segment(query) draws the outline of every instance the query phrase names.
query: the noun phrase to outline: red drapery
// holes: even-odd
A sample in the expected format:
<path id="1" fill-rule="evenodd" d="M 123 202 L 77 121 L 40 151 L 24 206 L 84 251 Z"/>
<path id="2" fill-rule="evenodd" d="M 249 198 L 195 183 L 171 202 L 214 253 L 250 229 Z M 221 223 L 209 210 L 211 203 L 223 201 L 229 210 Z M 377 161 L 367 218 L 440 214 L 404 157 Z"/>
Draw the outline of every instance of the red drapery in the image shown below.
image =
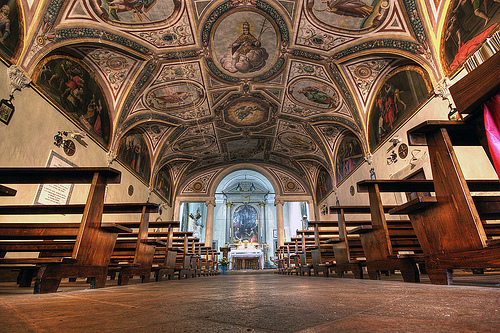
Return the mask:
<path id="1" fill-rule="evenodd" d="M 496 172 L 500 179 L 500 92 L 495 95 L 488 101 L 484 105 L 484 120 L 488 144 L 490 152 Z"/>

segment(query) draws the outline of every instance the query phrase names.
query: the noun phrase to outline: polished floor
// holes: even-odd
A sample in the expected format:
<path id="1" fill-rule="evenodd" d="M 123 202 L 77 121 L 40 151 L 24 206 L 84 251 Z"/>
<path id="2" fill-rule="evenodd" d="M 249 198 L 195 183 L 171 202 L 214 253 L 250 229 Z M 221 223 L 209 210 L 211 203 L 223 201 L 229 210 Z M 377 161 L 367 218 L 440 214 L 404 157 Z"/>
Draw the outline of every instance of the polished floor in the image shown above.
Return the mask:
<path id="1" fill-rule="evenodd" d="M 88 290 L 83 282 L 64 283 L 57 294 L 36 295 L 13 289 L 11 284 L 0 284 L 0 332 L 379 332 L 500 332 L 500 280 L 498 275 L 483 277 L 484 284 L 473 285 L 462 279 L 468 285 L 436 286 L 425 282 L 417 284 L 394 281 L 389 278 L 379 281 L 313 277 L 285 276 L 274 274 L 232 274 L 224 276 L 206 277 L 141 284 L 136 282 L 127 286 L 112 286 L 95 290 Z"/>

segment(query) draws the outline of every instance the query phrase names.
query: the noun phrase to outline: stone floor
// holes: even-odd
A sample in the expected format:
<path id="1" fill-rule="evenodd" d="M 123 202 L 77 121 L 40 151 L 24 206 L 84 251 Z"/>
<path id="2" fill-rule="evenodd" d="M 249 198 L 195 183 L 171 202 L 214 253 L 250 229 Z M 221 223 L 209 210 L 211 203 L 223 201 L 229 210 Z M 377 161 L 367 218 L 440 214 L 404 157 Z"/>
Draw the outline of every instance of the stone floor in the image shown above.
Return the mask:
<path id="1" fill-rule="evenodd" d="M 4 283 L 0 284 L 0 332 L 378 332 L 500 332 L 500 299 L 499 276 L 484 277 L 490 287 L 467 285 L 437 286 L 425 282 L 417 284 L 394 281 L 385 277 L 383 281 L 360 280 L 316 277 L 282 276 L 275 274 L 231 274 L 224 276 L 206 277 L 141 284 L 136 282 L 127 286 L 113 286 L 89 291 L 84 281 L 63 284 L 57 294 L 36 295 L 19 291 Z"/>

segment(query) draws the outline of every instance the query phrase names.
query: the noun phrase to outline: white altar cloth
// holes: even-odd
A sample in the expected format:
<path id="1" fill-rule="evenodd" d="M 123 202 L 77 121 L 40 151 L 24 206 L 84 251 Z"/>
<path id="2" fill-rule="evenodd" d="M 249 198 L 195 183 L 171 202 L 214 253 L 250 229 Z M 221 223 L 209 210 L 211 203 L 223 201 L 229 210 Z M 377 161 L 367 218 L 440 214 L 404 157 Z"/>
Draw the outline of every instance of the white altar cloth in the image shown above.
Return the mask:
<path id="1" fill-rule="evenodd" d="M 264 269 L 264 265 L 263 254 L 262 250 L 258 249 L 233 249 L 235 250 L 231 250 L 228 254 L 229 264 L 229 269 L 232 269 L 232 259 L 235 258 L 259 258 L 259 261 L 260 269 Z"/>

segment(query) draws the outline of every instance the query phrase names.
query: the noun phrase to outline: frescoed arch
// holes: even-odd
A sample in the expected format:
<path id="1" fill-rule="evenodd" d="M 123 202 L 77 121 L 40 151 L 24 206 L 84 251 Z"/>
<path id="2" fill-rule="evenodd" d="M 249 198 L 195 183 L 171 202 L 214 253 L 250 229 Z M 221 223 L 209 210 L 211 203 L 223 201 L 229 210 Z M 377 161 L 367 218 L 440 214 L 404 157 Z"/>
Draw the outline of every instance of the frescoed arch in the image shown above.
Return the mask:
<path id="1" fill-rule="evenodd" d="M 372 151 L 382 142 L 392 134 L 398 127 L 402 123 L 417 109 L 419 105 L 429 97 L 432 88 L 428 76 L 421 67 L 411 65 L 397 68 L 389 73 L 379 86 L 372 104 L 369 119 L 369 144 Z"/>
<path id="2" fill-rule="evenodd" d="M 335 169 L 336 183 L 337 185 L 345 179 L 363 160 L 364 155 L 361 143 L 358 138 L 351 134 L 350 134 L 343 137 L 339 145 L 337 150 L 337 154 L 335 160 Z"/>
<path id="3" fill-rule="evenodd" d="M 140 132 L 133 130 L 123 137 L 120 142 L 117 157 L 120 160 L 130 169 L 147 183 L 149 183 L 151 170 L 151 166 L 149 150 L 145 140 Z"/>
<path id="4" fill-rule="evenodd" d="M 108 147 L 110 138 L 110 118 L 107 103 L 102 89 L 89 68 L 79 60 L 66 56 L 52 56 L 43 60 L 37 67 L 36 76 L 33 80 L 64 113 L 88 132 L 94 138 L 105 147 Z"/>

